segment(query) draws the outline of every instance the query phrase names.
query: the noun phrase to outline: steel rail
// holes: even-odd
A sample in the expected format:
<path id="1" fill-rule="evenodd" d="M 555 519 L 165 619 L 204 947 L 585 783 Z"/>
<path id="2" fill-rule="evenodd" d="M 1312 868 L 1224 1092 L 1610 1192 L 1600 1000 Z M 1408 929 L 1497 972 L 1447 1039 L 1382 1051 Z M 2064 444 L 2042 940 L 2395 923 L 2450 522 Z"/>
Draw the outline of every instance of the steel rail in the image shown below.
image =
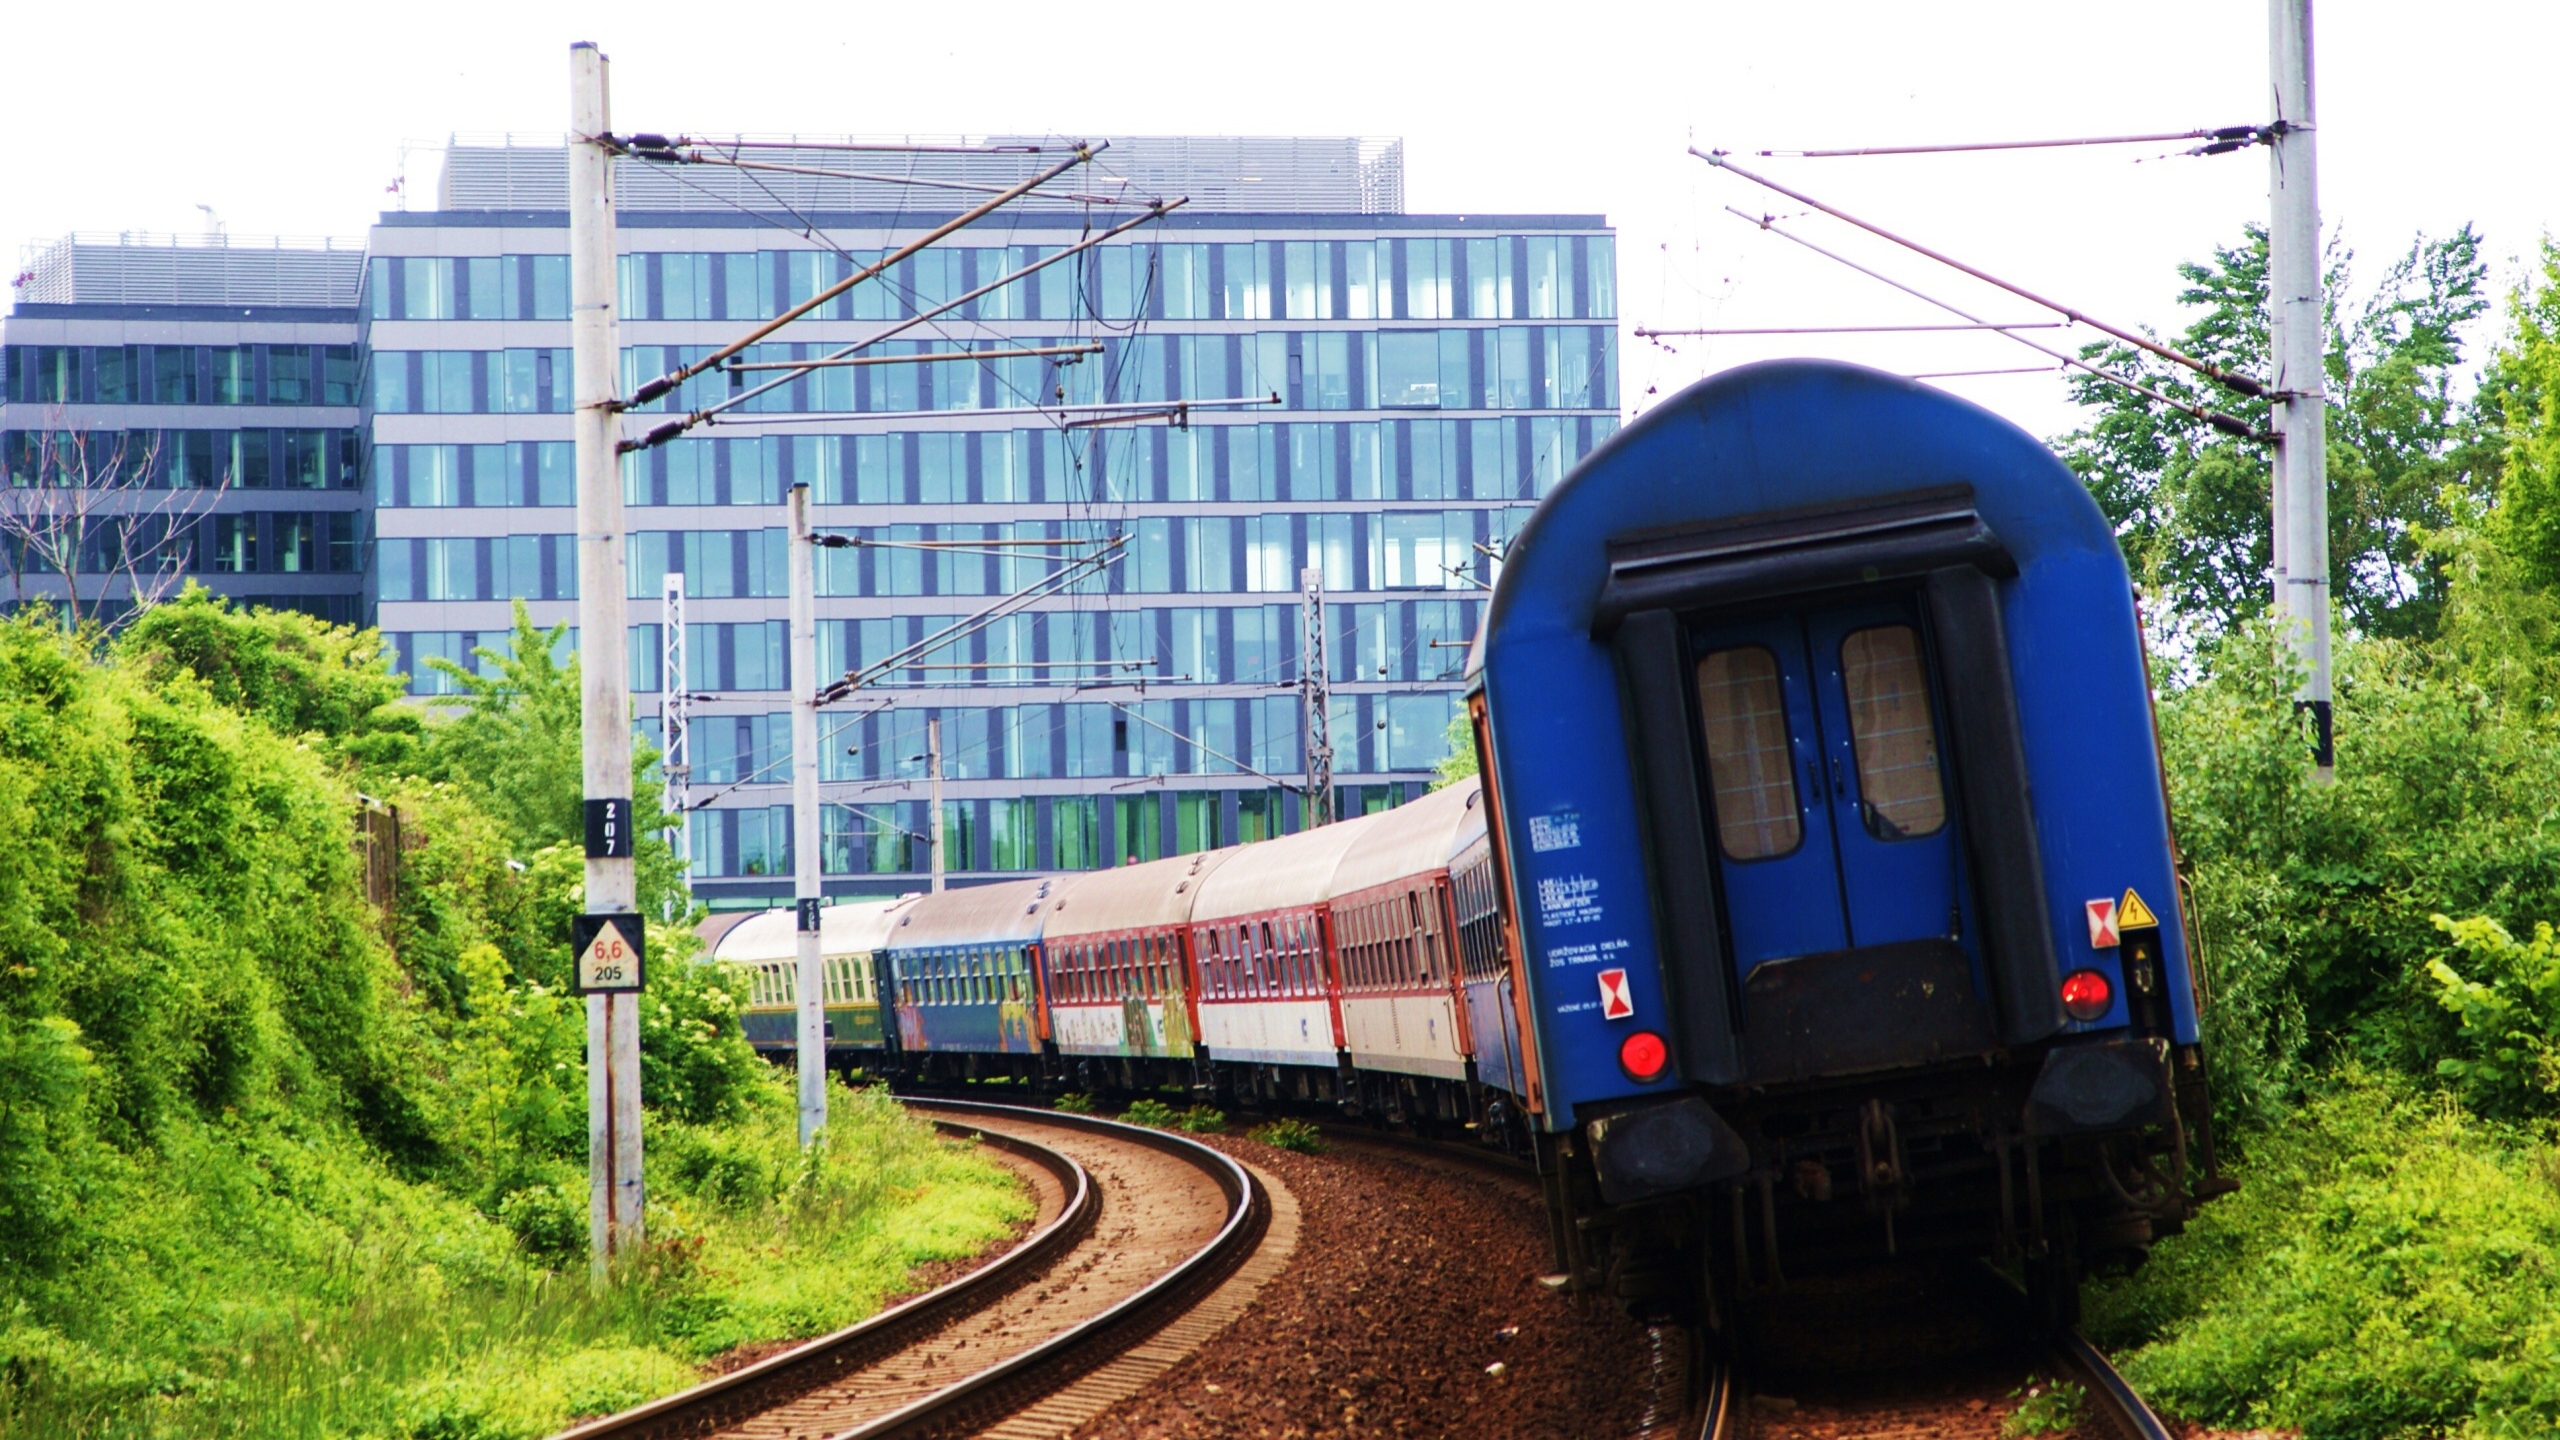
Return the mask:
<path id="1" fill-rule="evenodd" d="M 830 1440 L 912 1440 L 979 1427 L 1023 1408 L 1140 1343 L 1179 1316 L 1229 1274 L 1258 1247 L 1270 1220 L 1269 1196 L 1239 1162 L 1217 1150 L 1181 1136 L 1115 1121 L 1049 1110 L 973 1101 L 909 1100 L 913 1107 L 1001 1118 L 1010 1116 L 1107 1135 L 1180 1158 L 1206 1171 L 1227 1195 L 1230 1214 L 1217 1235 L 1184 1261 L 1099 1314 L 915 1403 L 834 1435 Z"/>
<path id="2" fill-rule="evenodd" d="M 2089 1382 L 2086 1388 L 2092 1401 L 2102 1403 L 2121 1440 L 2175 1440 L 2175 1433 L 2152 1411 L 2110 1362 L 2076 1330 L 2067 1331 L 2051 1342 L 2057 1358 L 2067 1367 L 2080 1371 Z"/>
<path id="3" fill-rule="evenodd" d="M 2106 1427 L 2115 1433 L 2116 1440 L 2176 1440 L 2176 1433 L 2167 1426 L 2097 1348 L 2074 1327 L 2045 1335 L 2041 1342 L 2059 1368 L 2079 1372 L 2090 1398 L 2103 1407 Z M 1985 1261 L 1979 1269 L 1991 1284 L 2021 1305 L 2028 1303 L 2025 1290 L 2014 1278 Z"/>
<path id="4" fill-rule="evenodd" d="M 1058 1216 L 1003 1255 L 957 1279 L 846 1328 L 803 1343 L 684 1390 L 559 1432 L 553 1440 L 636 1440 L 698 1435 L 743 1420 L 913 1345 L 961 1317 L 992 1304 L 1031 1281 L 1091 1232 L 1100 1211 L 1100 1194 L 1086 1170 L 1072 1158 L 1033 1141 L 978 1130 L 964 1124 L 937 1122 L 937 1127 L 954 1136 L 980 1135 L 983 1143 L 1036 1163 L 1060 1181 L 1068 1196 Z"/>

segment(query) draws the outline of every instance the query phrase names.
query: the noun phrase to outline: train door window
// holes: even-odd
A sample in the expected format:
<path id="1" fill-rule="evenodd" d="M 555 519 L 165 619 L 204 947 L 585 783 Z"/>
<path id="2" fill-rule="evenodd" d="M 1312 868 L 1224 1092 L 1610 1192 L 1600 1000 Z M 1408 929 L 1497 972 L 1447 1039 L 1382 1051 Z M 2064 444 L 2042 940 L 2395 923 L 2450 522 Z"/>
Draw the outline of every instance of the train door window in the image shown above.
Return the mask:
<path id="1" fill-rule="evenodd" d="M 1802 840 L 1802 826 L 1777 657 L 1763 646 L 1741 646 L 1712 652 L 1698 662 L 1697 678 L 1719 843 L 1728 858 L 1744 862 L 1793 852 Z"/>
<path id="2" fill-rule="evenodd" d="M 1885 625 L 1851 631 L 1841 642 L 1841 664 L 1861 794 L 1861 817 L 1867 831 L 1878 839 L 1899 840 L 1933 834 L 1946 824 L 1946 809 L 1922 653 L 1916 629 L 1907 625 Z"/>

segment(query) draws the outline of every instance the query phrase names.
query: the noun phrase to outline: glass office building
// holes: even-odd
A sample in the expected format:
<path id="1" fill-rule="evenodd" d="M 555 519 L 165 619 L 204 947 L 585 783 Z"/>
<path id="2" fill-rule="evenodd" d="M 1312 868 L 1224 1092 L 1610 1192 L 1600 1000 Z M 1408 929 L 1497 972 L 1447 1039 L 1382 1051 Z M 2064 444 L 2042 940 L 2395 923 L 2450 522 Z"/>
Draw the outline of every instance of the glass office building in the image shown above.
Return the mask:
<path id="1" fill-rule="evenodd" d="M 215 591 L 259 605 L 302 609 L 341 623 L 362 622 L 367 498 L 362 487 L 362 362 L 358 304 L 365 259 L 361 242 L 78 234 L 46 247 L 14 277 L 12 309 L 0 329 L 0 460 L 14 509 L 32 504 L 76 525 L 82 593 L 119 610 L 133 582 L 120 550 L 153 557 L 132 569 L 156 572 L 158 556 Z M 63 581 L 17 536 L 0 536 L 0 604 L 63 593 Z M 86 476 L 99 482 L 94 510 L 61 503 L 58 487 Z M 129 548 L 126 525 L 143 527 Z"/>
<path id="2" fill-rule="evenodd" d="M 751 364 L 816 359 L 903 326 L 859 355 L 935 359 L 812 369 L 625 463 L 634 711 L 652 741 L 666 687 L 663 578 L 682 574 L 691 793 L 690 847 L 696 891 L 720 907 L 777 902 L 791 887 L 784 496 L 809 484 L 818 528 L 863 542 L 819 553 L 820 666 L 829 674 L 878 666 L 1105 541 L 1120 545 L 1100 574 L 869 680 L 827 713 L 820 756 L 826 891 L 851 897 L 917 890 L 929 868 L 926 725 L 941 722 L 946 866 L 955 884 L 1022 871 L 1104 866 L 1259 838 L 1300 826 L 1302 574 L 1322 577 L 1337 813 L 1383 808 L 1422 790 L 1443 752 L 1464 656 L 1502 548 L 1538 498 L 1618 424 L 1613 236 L 1600 216 L 1405 214 L 1401 144 L 1350 139 L 1117 138 L 1096 163 L 835 298 L 748 353 Z M 352 332 L 361 350 L 369 609 L 422 698 L 453 688 L 426 660 L 504 643 L 515 599 L 542 624 L 576 623 L 564 153 L 557 144 L 454 143 L 433 210 L 385 214 L 372 231 Z M 855 155 L 813 147 L 753 155 L 784 170 L 621 162 L 617 170 L 623 394 L 817 294 L 1060 155 Z M 632 434 L 787 372 L 708 375 L 633 418 Z M 1187 199 L 1167 216 L 1007 284 L 1002 281 L 1144 209 L 1117 201 Z M 1176 423 L 1073 426 L 1099 406 L 1264 400 L 1198 406 Z"/>

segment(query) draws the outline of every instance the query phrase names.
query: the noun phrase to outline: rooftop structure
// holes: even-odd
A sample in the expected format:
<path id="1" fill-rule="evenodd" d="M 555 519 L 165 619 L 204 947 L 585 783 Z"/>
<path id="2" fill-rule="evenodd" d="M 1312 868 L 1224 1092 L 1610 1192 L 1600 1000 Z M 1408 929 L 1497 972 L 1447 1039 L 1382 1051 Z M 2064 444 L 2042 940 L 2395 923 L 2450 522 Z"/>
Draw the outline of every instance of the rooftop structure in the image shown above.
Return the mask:
<path id="1" fill-rule="evenodd" d="M 365 244 L 359 240 L 293 237 L 235 237 L 224 234 L 180 235 L 139 232 L 75 232 L 32 254 L 12 286 L 17 305 L 170 305 L 354 309 L 362 285 Z"/>
<path id="2" fill-rule="evenodd" d="M 624 159 L 614 176 L 617 207 L 625 211 L 731 213 L 738 209 L 911 214 L 963 208 L 991 189 L 1015 185 L 1056 163 L 1080 137 L 951 137 L 930 143 L 1011 148 L 999 151 L 888 153 L 841 148 L 905 142 L 795 136 L 745 137 L 736 154 L 765 168 L 749 171 L 722 165 L 673 165 Z M 1402 140 L 1358 137 L 1119 137 L 1085 171 L 1021 202 L 1024 209 L 1052 211 L 1083 209 L 1096 197 L 1139 203 L 1158 197 L 1188 196 L 1191 209 L 1226 213 L 1401 214 L 1404 207 Z M 437 197 L 440 210 L 562 210 L 566 208 L 566 152 L 554 139 L 456 138 L 447 148 Z M 733 141 L 711 137 L 703 148 L 722 154 Z"/>

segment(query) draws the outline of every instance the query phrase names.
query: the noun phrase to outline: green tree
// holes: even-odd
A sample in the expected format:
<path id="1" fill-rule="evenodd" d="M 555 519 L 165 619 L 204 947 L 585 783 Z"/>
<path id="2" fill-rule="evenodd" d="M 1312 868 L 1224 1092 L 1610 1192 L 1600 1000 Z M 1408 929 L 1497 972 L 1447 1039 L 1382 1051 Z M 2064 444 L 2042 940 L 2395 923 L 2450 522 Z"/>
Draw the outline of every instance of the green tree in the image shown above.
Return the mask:
<path id="1" fill-rule="evenodd" d="M 1479 773 L 1479 761 L 1471 718 L 1463 705 L 1451 717 L 1444 740 L 1445 753 L 1436 766 L 1437 777 L 1432 786 L 1433 790 L 1443 788 Z"/>
<path id="2" fill-rule="evenodd" d="M 2448 238 L 2418 238 L 2359 302 L 2350 300 L 2350 255 L 2333 248 L 2327 268 L 2331 584 L 2344 618 L 2358 633 L 2421 636 L 2434 632 L 2445 598 L 2444 565 L 2425 543 L 2428 531 L 2453 522 L 2455 496 L 2488 497 L 2502 452 L 2453 390 L 2462 359 L 2461 328 L 2489 308 L 2478 238 L 2467 225 Z M 2114 523 L 2139 580 L 2167 590 L 2182 619 L 2204 634 L 2224 632 L 2265 607 L 2271 557 L 2270 452 L 2092 376 L 2076 375 L 2069 383 L 2092 421 L 2055 443 Z M 2173 344 L 2236 371 L 2269 378 L 2266 232 L 2252 226 L 2237 245 L 2217 247 L 2211 264 L 2183 263 L 2181 303 L 2200 312 Z M 2264 425 L 2268 408 L 2125 345 L 2086 346 L 2083 356 L 2169 393 Z"/>
<path id="3" fill-rule="evenodd" d="M 392 670 L 378 632 L 333 625 L 297 611 L 237 607 L 191 580 L 179 597 L 147 610 L 117 637 L 116 650 L 149 683 L 159 686 L 181 671 L 197 678 L 215 702 L 256 717 L 285 735 L 319 734 L 349 747 L 351 753 L 378 766 L 403 763 L 421 728 L 417 711 L 400 703 L 405 687 Z"/>
<path id="4" fill-rule="evenodd" d="M 2539 284 L 2528 281 L 2509 297 L 2510 329 L 2504 343 L 2484 370 L 2479 399 L 2487 430 L 2503 449 L 2504 470 L 2493 534 L 2503 549 L 2518 562 L 2522 582 L 2542 590 L 2560 589 L 2560 243 L 2546 238 L 2542 245 Z"/>
<path id="5" fill-rule="evenodd" d="M 581 668 L 574 654 L 562 660 L 568 627 L 564 624 L 546 631 L 534 625 L 520 600 L 507 647 L 474 649 L 487 673 L 436 656 L 427 662 L 462 686 L 460 710 L 429 728 L 420 750 L 420 768 L 427 778 L 454 784 L 501 826 L 520 862 L 553 845 L 584 843 L 584 791 Z M 660 834 L 644 831 L 637 847 L 641 908 L 664 918 L 682 917 L 690 908 L 678 858 Z M 645 744 L 634 744 L 632 794 L 636 813 L 653 814 L 659 810 L 662 785 L 655 773 L 657 753 Z"/>

